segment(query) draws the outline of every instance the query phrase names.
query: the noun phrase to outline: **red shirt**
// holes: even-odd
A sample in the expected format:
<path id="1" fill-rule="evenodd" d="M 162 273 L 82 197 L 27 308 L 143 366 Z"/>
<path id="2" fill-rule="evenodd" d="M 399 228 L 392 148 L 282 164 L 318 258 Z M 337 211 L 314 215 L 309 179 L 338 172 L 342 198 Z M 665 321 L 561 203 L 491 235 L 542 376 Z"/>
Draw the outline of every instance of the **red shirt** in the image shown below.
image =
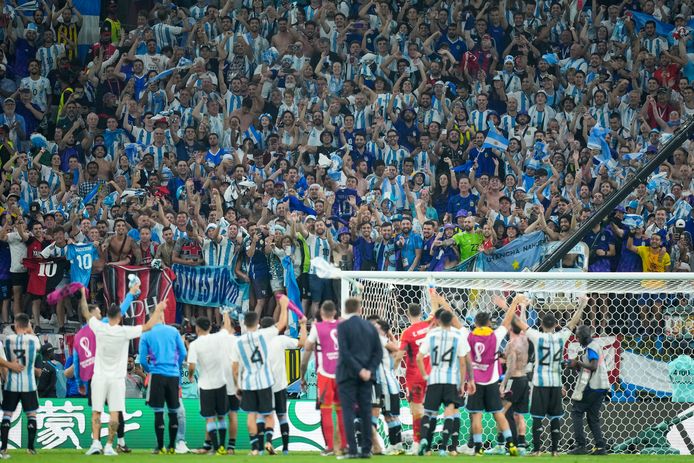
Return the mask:
<path id="1" fill-rule="evenodd" d="M 408 383 L 420 381 L 424 381 L 417 365 L 416 359 L 419 352 L 419 347 L 429 330 L 430 323 L 425 321 L 421 321 L 412 325 L 403 331 L 401 337 L 400 346 L 401 350 L 405 351 L 406 379 Z M 429 372 L 430 368 L 429 358 L 425 357 L 424 362 L 426 371 Z"/>

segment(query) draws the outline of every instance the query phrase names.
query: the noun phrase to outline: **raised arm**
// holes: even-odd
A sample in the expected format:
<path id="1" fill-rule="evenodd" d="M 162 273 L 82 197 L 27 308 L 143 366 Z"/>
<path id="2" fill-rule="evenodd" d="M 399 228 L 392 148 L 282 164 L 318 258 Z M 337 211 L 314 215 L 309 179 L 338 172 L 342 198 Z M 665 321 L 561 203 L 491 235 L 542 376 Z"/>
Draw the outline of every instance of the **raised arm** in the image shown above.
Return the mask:
<path id="1" fill-rule="evenodd" d="M 573 316 L 566 326 L 568 329 L 573 331 L 578 324 L 580 323 L 584 310 L 588 303 L 589 298 L 584 294 L 579 297 L 578 306 Z"/>

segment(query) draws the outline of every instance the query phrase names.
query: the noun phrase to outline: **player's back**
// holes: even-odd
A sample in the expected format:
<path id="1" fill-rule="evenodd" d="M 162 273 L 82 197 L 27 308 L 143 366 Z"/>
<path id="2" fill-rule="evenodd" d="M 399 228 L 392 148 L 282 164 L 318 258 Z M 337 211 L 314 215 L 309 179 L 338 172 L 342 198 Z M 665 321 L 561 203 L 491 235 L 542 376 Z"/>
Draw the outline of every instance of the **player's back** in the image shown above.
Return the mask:
<path id="1" fill-rule="evenodd" d="M 419 350 L 421 344 L 429 331 L 430 323 L 426 321 L 421 321 L 413 324 L 404 330 L 401 336 L 401 343 L 400 347 L 405 353 L 406 376 L 408 380 L 413 379 L 421 378 L 421 374 L 419 371 L 416 360 Z M 425 370 L 430 370 L 429 359 L 428 356 L 425 360 Z"/>
<path id="2" fill-rule="evenodd" d="M 275 326 L 267 328 L 261 329 L 243 334 L 238 338 L 237 343 L 238 356 L 242 369 L 240 375 L 240 382 L 242 390 L 261 390 L 271 387 L 274 383 L 269 362 L 269 349 L 270 341 L 279 334 Z"/>
<path id="3" fill-rule="evenodd" d="M 458 357 L 464 356 L 467 351 L 467 347 L 461 334 L 458 330 L 450 329 L 435 328 L 430 330 L 423 342 L 421 344 L 421 349 L 423 353 L 428 354 L 430 360 L 431 368 L 428 384 L 454 384 L 458 385 L 460 380 L 460 367 Z"/>
<path id="4" fill-rule="evenodd" d="M 334 319 L 330 321 L 316 322 L 313 327 L 309 339 L 316 343 L 316 371 L 323 376 L 330 378 L 335 378 L 336 371 L 339 354 L 337 339 L 337 328 L 340 322 Z"/>
<path id="5" fill-rule="evenodd" d="M 25 367 L 20 373 L 9 371 L 5 387 L 5 391 L 22 392 L 29 392 L 37 390 L 37 385 L 34 374 L 34 369 L 36 357 L 40 349 L 40 342 L 37 336 L 29 334 L 11 334 L 6 337 L 4 345 L 5 355 L 8 361 L 13 362 L 17 362 Z"/>
<path id="6" fill-rule="evenodd" d="M 199 374 L 198 380 L 198 384 L 201 389 L 210 390 L 217 389 L 226 385 L 226 374 L 224 366 L 229 360 L 228 349 L 224 348 L 226 341 L 231 335 L 225 330 L 220 330 L 219 332 L 198 337 L 198 338 L 189 345 L 188 362 L 195 364 L 196 370 Z"/>
<path id="7" fill-rule="evenodd" d="M 530 328 L 526 333 L 529 341 L 533 343 L 535 356 L 535 360 L 533 378 L 533 385 L 541 387 L 562 387 L 562 373 L 563 369 L 562 364 L 564 347 L 572 332 L 567 329 L 563 329 L 557 332 L 547 333 Z"/>

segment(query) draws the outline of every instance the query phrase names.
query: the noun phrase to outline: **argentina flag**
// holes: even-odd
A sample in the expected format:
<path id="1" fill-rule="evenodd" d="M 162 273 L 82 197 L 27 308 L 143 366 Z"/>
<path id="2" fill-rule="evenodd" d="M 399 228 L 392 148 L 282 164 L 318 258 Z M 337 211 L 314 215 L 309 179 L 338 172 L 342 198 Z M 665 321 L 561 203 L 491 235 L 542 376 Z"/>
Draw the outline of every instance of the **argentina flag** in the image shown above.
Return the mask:
<path id="1" fill-rule="evenodd" d="M 81 62 L 84 62 L 91 46 L 99 40 L 100 22 L 100 10 L 101 2 L 93 0 L 73 0 L 73 6 L 82 14 L 82 25 L 78 37 L 78 52 Z"/>
<path id="2" fill-rule="evenodd" d="M 261 143 L 262 138 L 262 134 L 255 128 L 255 126 L 251 124 L 247 130 L 244 133 L 242 138 L 245 140 L 247 138 L 251 140 L 254 144 L 255 145 L 259 145 L 257 144 Z"/>
<path id="3" fill-rule="evenodd" d="M 496 149 L 502 151 L 506 151 L 509 144 L 509 140 L 504 137 L 494 126 L 492 123 L 488 122 L 489 129 L 485 140 L 482 146 L 483 148 L 487 148 Z"/>

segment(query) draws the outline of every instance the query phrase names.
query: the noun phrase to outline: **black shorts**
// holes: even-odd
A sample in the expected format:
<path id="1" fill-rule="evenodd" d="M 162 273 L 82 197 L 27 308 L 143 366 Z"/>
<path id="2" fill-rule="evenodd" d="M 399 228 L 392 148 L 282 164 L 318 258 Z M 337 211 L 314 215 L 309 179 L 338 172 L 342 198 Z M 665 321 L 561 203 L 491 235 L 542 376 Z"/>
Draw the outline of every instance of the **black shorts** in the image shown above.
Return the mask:
<path id="1" fill-rule="evenodd" d="M 204 389 L 200 389 L 200 413 L 203 418 L 210 418 L 227 415 L 228 410 L 226 389 L 226 385 L 219 388 L 208 390 Z"/>
<path id="2" fill-rule="evenodd" d="M 11 284 L 14 288 L 14 286 L 18 286 L 22 287 L 23 292 L 26 288 L 28 283 L 28 272 L 10 272 L 10 278 Z"/>
<path id="3" fill-rule="evenodd" d="M 25 392 L 3 391 L 4 392 L 2 404 L 2 410 L 5 412 L 12 412 L 16 411 L 18 404 L 21 402 L 23 413 L 29 413 L 37 411 L 39 407 L 38 395 L 37 391 Z"/>
<path id="4" fill-rule="evenodd" d="M 270 415 L 274 409 L 274 397 L 271 388 L 266 388 L 259 390 L 245 390 L 242 392 L 241 403 L 241 409 L 248 413 L 257 413 L 263 415 Z"/>
<path id="5" fill-rule="evenodd" d="M 564 415 L 561 387 L 542 387 L 534 386 L 532 392 L 532 397 L 530 405 L 530 413 L 533 418 L 542 418 L 547 417 L 551 419 L 554 418 L 560 418 Z"/>
<path id="6" fill-rule="evenodd" d="M 0 283 L 0 301 L 8 300 L 12 299 L 11 280 L 7 279 L 9 280 L 1 280 Z"/>
<path id="7" fill-rule="evenodd" d="M 453 384 L 432 384 L 427 386 L 424 402 L 424 410 L 428 412 L 437 412 L 442 404 L 446 407 L 452 404 L 456 404 L 459 399 L 459 388 Z"/>
<path id="8" fill-rule="evenodd" d="M 383 412 L 384 416 L 400 416 L 400 398 L 399 394 L 392 394 L 385 393 L 383 396 Z"/>
<path id="9" fill-rule="evenodd" d="M 301 299 L 306 300 L 310 299 L 311 295 L 308 280 L 308 273 L 302 273 L 297 279 L 298 286 L 300 291 Z"/>
<path id="10" fill-rule="evenodd" d="M 507 390 L 504 395 L 504 400 L 505 400 L 511 403 L 511 410 L 517 414 L 527 414 L 529 407 L 529 391 L 530 393 L 529 382 L 526 375 L 521 377 L 517 377 L 509 378 L 507 385 Z"/>
<path id="11" fill-rule="evenodd" d="M 252 280 L 251 285 L 254 294 L 257 299 L 266 299 L 270 297 L 272 293 L 269 283 L 269 279 L 259 279 L 255 280 Z"/>
<path id="12" fill-rule="evenodd" d="M 314 274 L 309 274 L 308 276 L 309 280 L 310 298 L 312 302 L 322 302 L 330 298 L 332 293 L 332 281 L 328 279 L 321 278 Z"/>
<path id="13" fill-rule="evenodd" d="M 372 385 L 372 391 L 371 404 L 373 408 L 381 408 L 383 405 L 383 400 L 382 396 L 383 396 L 381 384 L 374 382 Z"/>
<path id="14" fill-rule="evenodd" d="M 501 400 L 498 383 L 491 383 L 493 384 L 481 385 L 476 385 L 476 390 L 475 394 L 468 396 L 466 407 L 469 413 L 479 413 L 484 412 L 495 413 L 503 410 L 503 406 Z"/>
<path id="15" fill-rule="evenodd" d="M 240 408 L 240 403 L 239 398 L 235 395 L 229 395 L 227 396 L 228 408 L 228 412 L 238 412 Z"/>
<path id="16" fill-rule="evenodd" d="M 275 412 L 278 416 L 281 415 L 286 415 L 287 411 L 287 406 L 288 396 L 287 389 L 283 389 L 274 393 L 274 408 Z"/>
<path id="17" fill-rule="evenodd" d="M 179 398 L 179 378 L 153 374 L 151 377 L 147 392 L 147 404 L 154 409 L 163 409 L 165 403 L 168 410 L 171 411 L 178 409 L 180 405 Z"/>

